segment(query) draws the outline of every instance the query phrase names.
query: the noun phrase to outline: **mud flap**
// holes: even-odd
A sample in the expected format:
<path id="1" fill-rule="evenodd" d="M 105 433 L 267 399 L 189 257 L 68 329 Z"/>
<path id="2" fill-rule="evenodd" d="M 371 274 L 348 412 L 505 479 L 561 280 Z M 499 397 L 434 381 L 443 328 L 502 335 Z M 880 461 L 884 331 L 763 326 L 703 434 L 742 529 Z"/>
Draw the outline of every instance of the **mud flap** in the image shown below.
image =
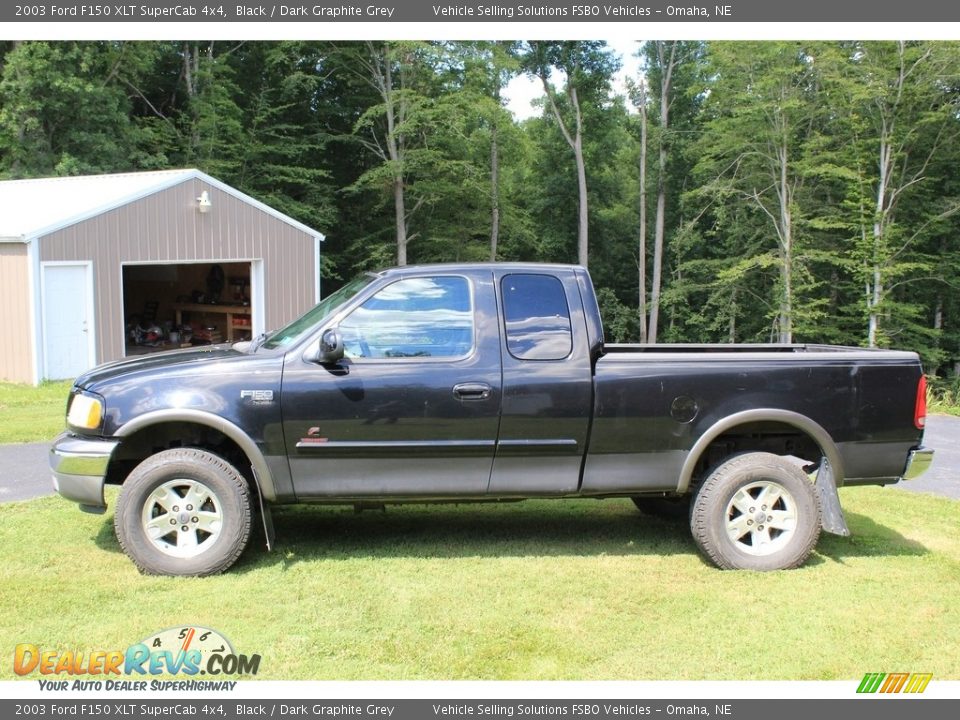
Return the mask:
<path id="1" fill-rule="evenodd" d="M 257 490 L 256 495 L 258 500 L 265 536 L 267 552 L 272 551 L 275 543 L 275 534 L 270 507 L 264 502 L 262 493 L 259 490 L 260 485 L 258 476 L 255 468 L 250 467 L 257 485 Z"/>
<path id="2" fill-rule="evenodd" d="M 261 497 L 260 502 L 261 517 L 263 522 L 267 551 L 269 552 L 273 550 L 275 543 L 275 534 L 270 507 L 263 502 Z"/>
<path id="3" fill-rule="evenodd" d="M 840 502 L 833 472 L 828 460 L 825 456 L 821 461 L 820 467 L 817 474 L 815 483 L 821 507 L 821 523 L 823 531 L 848 538 L 851 534 L 846 522 Z"/>

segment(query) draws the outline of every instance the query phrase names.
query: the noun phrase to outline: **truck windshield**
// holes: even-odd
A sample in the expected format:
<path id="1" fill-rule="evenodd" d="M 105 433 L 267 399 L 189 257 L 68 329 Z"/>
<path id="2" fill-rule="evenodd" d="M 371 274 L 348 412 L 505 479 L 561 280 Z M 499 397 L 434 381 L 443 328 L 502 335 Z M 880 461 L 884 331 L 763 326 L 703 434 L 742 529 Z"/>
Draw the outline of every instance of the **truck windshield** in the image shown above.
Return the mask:
<path id="1" fill-rule="evenodd" d="M 269 336 L 262 346 L 269 349 L 284 348 L 294 343 L 311 330 L 323 319 L 352 298 L 377 277 L 373 274 L 364 274 L 354 279 L 324 299 L 318 304 L 294 321 Z"/>

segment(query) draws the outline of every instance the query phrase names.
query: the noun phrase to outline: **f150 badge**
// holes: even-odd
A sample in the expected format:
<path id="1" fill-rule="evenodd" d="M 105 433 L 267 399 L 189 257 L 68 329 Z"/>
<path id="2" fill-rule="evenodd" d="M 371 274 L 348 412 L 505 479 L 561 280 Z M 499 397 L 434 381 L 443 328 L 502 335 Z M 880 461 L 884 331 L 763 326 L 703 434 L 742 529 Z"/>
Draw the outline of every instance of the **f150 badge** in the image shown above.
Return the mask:
<path id="1" fill-rule="evenodd" d="M 248 399 L 257 404 L 273 403 L 274 393 L 272 390 L 241 390 L 240 395 L 241 399 Z"/>

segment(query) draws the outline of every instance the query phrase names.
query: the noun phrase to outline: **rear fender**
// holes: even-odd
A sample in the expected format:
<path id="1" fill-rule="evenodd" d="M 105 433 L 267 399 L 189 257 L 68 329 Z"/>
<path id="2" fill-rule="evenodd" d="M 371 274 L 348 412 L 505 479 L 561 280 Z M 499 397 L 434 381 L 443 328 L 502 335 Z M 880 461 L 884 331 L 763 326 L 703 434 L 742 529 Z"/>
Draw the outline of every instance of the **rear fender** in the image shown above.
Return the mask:
<path id="1" fill-rule="evenodd" d="M 844 475 L 842 459 L 838 449 L 827 431 L 819 424 L 807 417 L 795 412 L 778 409 L 752 409 L 731 415 L 717 422 L 701 435 L 687 456 L 681 471 L 677 492 L 683 494 L 689 492 L 697 464 L 712 442 L 722 435 L 740 426 L 758 422 L 774 422 L 788 425 L 809 436 L 821 450 L 822 458 L 815 482 L 821 506 L 823 529 L 827 532 L 844 536 L 850 535 L 840 503 L 837 488 L 843 484 Z"/>

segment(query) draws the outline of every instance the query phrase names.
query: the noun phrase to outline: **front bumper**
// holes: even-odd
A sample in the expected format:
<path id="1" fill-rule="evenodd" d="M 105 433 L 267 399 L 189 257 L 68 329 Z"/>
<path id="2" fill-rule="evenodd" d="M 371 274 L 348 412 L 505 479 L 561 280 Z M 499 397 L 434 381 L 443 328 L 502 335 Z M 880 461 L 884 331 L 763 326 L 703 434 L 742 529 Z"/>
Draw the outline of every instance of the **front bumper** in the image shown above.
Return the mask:
<path id="1" fill-rule="evenodd" d="M 913 450 L 909 453 L 904 471 L 901 478 L 903 480 L 911 480 L 918 477 L 928 470 L 933 460 L 934 450 L 929 448 L 920 447 Z"/>
<path id="2" fill-rule="evenodd" d="M 87 512 L 100 513 L 104 512 L 107 506 L 104 498 L 104 484 L 110 460 L 119 441 L 106 439 L 84 439 L 65 432 L 56 439 L 51 449 L 49 458 L 52 471 L 54 488 L 64 498 L 79 503 L 80 509 Z"/>

